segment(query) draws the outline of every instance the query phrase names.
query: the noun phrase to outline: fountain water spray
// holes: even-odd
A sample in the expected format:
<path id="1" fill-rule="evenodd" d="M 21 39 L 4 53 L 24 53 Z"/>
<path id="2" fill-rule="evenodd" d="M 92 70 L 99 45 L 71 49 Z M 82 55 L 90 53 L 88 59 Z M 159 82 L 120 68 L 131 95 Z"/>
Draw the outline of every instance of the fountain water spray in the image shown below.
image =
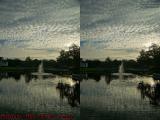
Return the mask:
<path id="1" fill-rule="evenodd" d="M 125 78 L 123 77 L 134 77 L 135 75 L 131 73 L 125 73 L 123 61 L 122 60 L 118 70 L 118 73 L 114 73 L 111 75 L 115 76 L 119 76 L 119 79 L 122 80 Z"/>
<path id="2" fill-rule="evenodd" d="M 32 75 L 39 76 L 53 76 L 53 74 L 51 73 L 45 73 L 43 63 L 43 61 L 41 61 L 40 65 L 38 67 L 38 71 L 33 73 L 32 74 Z"/>
<path id="3" fill-rule="evenodd" d="M 43 61 L 41 61 L 41 63 L 38 68 L 38 73 L 44 73 L 43 65 Z"/>
<path id="4" fill-rule="evenodd" d="M 124 65 L 122 60 L 120 67 L 119 65 L 119 79 L 123 80 L 121 79 L 123 79 L 124 69 Z"/>

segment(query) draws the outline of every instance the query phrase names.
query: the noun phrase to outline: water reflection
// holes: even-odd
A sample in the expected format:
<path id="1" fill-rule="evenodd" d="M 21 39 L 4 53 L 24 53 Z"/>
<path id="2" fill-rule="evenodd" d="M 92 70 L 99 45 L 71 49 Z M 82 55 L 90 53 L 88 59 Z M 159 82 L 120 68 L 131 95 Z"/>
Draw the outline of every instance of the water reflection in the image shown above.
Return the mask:
<path id="1" fill-rule="evenodd" d="M 91 79 L 97 81 L 98 83 L 101 79 L 102 75 L 100 74 L 95 74 L 89 73 L 91 74 L 87 73 L 89 74 L 81 74 L 81 76 L 83 80 L 87 80 Z M 111 78 L 111 74 L 106 74 L 102 76 L 105 76 L 106 80 L 110 82 L 112 79 Z"/>
<path id="2" fill-rule="evenodd" d="M 143 81 L 139 83 L 138 86 L 139 87 L 137 87 L 141 94 L 142 99 L 148 98 L 150 102 L 150 104 L 155 105 L 160 105 L 160 85 L 159 81 L 154 83 L 155 84 L 150 85 L 152 84 L 144 83 Z"/>
<path id="3" fill-rule="evenodd" d="M 22 76 L 24 78 L 26 83 L 28 83 L 32 81 L 33 80 L 44 80 L 48 78 L 53 78 L 56 76 L 51 76 L 37 75 L 38 76 L 33 75 L 30 73 L 26 73 L 20 72 L 22 73 L 18 72 L 1 72 L 0 75 L 0 81 L 3 79 L 7 79 L 12 78 L 16 81 L 22 80 L 21 79 Z"/>
<path id="4" fill-rule="evenodd" d="M 97 82 L 98 82 L 103 79 L 106 81 L 106 84 L 110 84 L 112 80 L 119 80 L 119 76 L 113 75 L 111 74 L 113 73 L 99 74 L 87 73 L 89 74 L 81 74 L 82 80 L 93 80 Z M 135 76 L 131 76 L 127 75 L 129 76 L 126 75 L 124 77 L 123 75 L 123 80 L 126 80 L 131 79 L 137 77 Z"/>
<path id="5" fill-rule="evenodd" d="M 68 99 L 68 105 L 70 105 L 72 107 L 79 107 L 80 103 L 80 82 L 79 84 L 78 80 L 73 80 L 71 77 L 71 75 L 67 75 L 59 76 L 60 75 L 52 76 L 35 76 L 30 73 L 26 73 L 10 72 L 1 72 L 0 75 L 0 89 L 2 89 L 1 86 L 6 87 L 8 92 L 9 91 L 9 85 L 10 86 L 8 82 L 10 81 L 12 83 L 14 79 L 16 83 L 17 82 L 19 83 L 15 86 L 18 86 L 18 84 L 22 85 L 24 83 L 21 81 L 24 81 L 29 89 L 30 86 L 32 90 L 36 86 L 34 85 L 39 86 L 43 85 L 45 90 L 52 89 L 52 90 L 57 89 L 59 94 L 59 99 L 64 99 L 64 97 Z M 58 87 L 59 85 L 58 81 L 61 80 L 62 80 L 61 87 Z M 34 91 L 29 91 L 32 92 L 33 92 L 31 97 L 36 97 L 37 95 L 34 96 Z M 20 93 L 25 91 L 25 88 L 22 89 L 24 90 L 19 91 Z M 38 88 L 39 90 L 39 91 L 44 88 Z M 50 88 L 51 85 L 54 88 Z M 20 94 L 18 93 L 13 93 L 16 94 Z M 1 93 L 0 96 L 1 98 Z M 45 94 L 44 97 L 46 96 Z M 6 86 L 7 84 L 8 86 Z M 13 88 L 12 86 L 11 88 Z M 17 89 L 16 87 L 15 89 Z M 10 93 L 6 93 L 8 94 Z M 49 95 L 49 93 L 47 94 Z M 53 94 L 55 94 L 54 92 Z M 41 96 L 43 96 L 42 94 Z M 51 96 L 47 96 L 49 97 Z M 1 83 L 2 82 L 4 83 Z M 8 83 L 5 83 L 6 82 Z"/>
<path id="6" fill-rule="evenodd" d="M 60 83 L 58 83 L 56 88 L 59 90 L 60 94 L 60 98 L 63 99 L 66 97 L 68 101 L 68 102 L 72 107 L 76 107 L 80 105 L 80 83 L 78 82 L 74 85 L 72 86 L 68 84 L 59 82 Z"/>
<path id="7" fill-rule="evenodd" d="M 159 107 L 160 103 L 160 81 L 158 80 L 153 80 L 153 79 L 149 82 L 151 83 L 146 83 L 142 81 L 140 82 L 139 83 L 137 87 L 138 91 L 140 91 L 141 95 L 142 100 L 143 99 L 148 98 L 150 103 L 150 104 L 154 105 L 158 105 Z M 93 80 L 97 82 L 100 82 L 100 80 L 104 80 L 107 85 L 112 84 L 110 83 L 114 80 L 120 81 L 118 77 L 116 76 L 112 76 L 111 72 L 106 74 L 85 74 L 81 75 L 83 78 L 83 80 Z M 127 81 L 125 82 L 128 82 L 134 80 L 135 83 L 137 79 L 135 77 L 131 76 L 127 77 L 129 76 L 124 76 L 124 79 L 122 79 Z M 142 76 L 140 77 L 139 75 L 139 79 L 140 79 L 144 78 Z M 126 84 L 126 88 L 128 87 Z M 144 79 L 147 80 L 147 79 L 148 78 Z M 122 83 L 125 81 L 121 82 Z M 135 87 L 136 89 L 136 86 Z"/>
<path id="8" fill-rule="evenodd" d="M 155 84 L 154 90 L 146 85 L 146 88 L 141 89 L 137 89 L 137 85 L 140 81 L 144 81 L 144 83 L 152 83 L 149 85 L 153 86 L 153 81 L 152 77 L 143 76 L 135 75 L 134 77 L 130 76 L 126 76 L 123 80 L 121 80 L 116 76 L 112 76 L 112 74 L 108 73 L 106 74 L 83 74 L 83 79 L 81 82 L 81 113 L 82 119 L 93 120 L 99 119 L 104 120 L 108 119 L 109 120 L 118 120 L 116 119 L 125 120 L 156 120 L 157 117 L 160 118 L 160 107 L 156 104 L 159 104 L 160 98 L 160 85 L 159 83 Z M 154 107 L 148 103 L 149 102 L 156 105 L 156 107 Z M 143 98 L 140 97 L 141 93 L 139 92 L 142 92 L 142 96 Z M 144 97 L 148 99 L 143 99 Z"/>
<path id="9" fill-rule="evenodd" d="M 29 74 L 30 73 L 26 73 L 27 74 L 25 75 L 25 73 L 14 72 L 0 72 L 0 80 L 4 79 L 5 77 L 5 79 L 12 78 L 17 81 L 19 81 L 22 75 L 24 75 L 26 76 L 27 75 L 28 78 Z"/>
<path id="10" fill-rule="evenodd" d="M 154 81 L 150 81 L 150 83 L 146 83 L 142 81 L 140 82 L 139 83 L 137 87 L 138 91 L 140 91 L 141 95 L 142 100 L 143 99 L 148 98 L 150 103 L 150 104 L 154 105 L 158 105 L 159 107 L 160 103 L 160 81 L 158 80 L 156 81 L 152 80 Z M 118 77 L 114 76 L 113 77 L 111 73 L 107 73 L 109 74 L 102 74 L 104 75 L 98 74 L 83 74 L 82 76 L 84 81 L 85 80 L 93 80 L 97 82 L 101 81 L 99 80 L 104 80 L 107 85 L 111 84 L 112 81 L 115 80 L 119 81 Z M 123 81 L 124 80 L 127 80 L 125 81 L 129 83 L 129 81 L 133 79 L 135 83 L 136 81 L 135 77 L 130 76 L 128 77 L 124 77 Z M 144 77 L 141 77 L 139 76 L 140 79 Z M 128 87 L 127 84 L 126 87 Z M 136 86 L 135 87 L 136 89 Z"/>

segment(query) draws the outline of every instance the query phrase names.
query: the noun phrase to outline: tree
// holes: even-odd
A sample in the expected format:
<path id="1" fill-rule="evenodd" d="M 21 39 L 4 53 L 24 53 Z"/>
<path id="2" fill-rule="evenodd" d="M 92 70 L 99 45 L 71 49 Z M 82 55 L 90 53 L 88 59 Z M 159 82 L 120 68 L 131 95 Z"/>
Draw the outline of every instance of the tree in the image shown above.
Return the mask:
<path id="1" fill-rule="evenodd" d="M 3 57 L 0 57 L 0 60 L 3 60 Z"/>
<path id="2" fill-rule="evenodd" d="M 25 61 L 31 61 L 31 59 L 28 55 L 28 57 L 26 57 Z"/>
<path id="3" fill-rule="evenodd" d="M 57 62 L 64 67 L 79 68 L 80 62 L 80 47 L 74 44 L 71 46 L 70 46 L 68 51 L 62 50 L 60 51 L 60 55 L 57 59 Z"/>
<path id="4" fill-rule="evenodd" d="M 108 56 L 105 60 L 106 63 L 110 63 L 112 61 Z"/>
<path id="5" fill-rule="evenodd" d="M 78 68 L 79 68 L 80 64 L 80 47 L 74 44 L 70 47 L 69 48 L 69 54 L 70 58 L 73 62 L 73 67 Z"/>
<path id="6" fill-rule="evenodd" d="M 143 65 L 147 66 L 151 69 L 155 69 L 153 70 L 160 68 L 159 65 L 160 67 L 160 46 L 155 44 L 152 44 L 149 48 L 149 49 L 145 51 L 146 50 L 141 50 L 140 53 L 139 57 L 137 59 L 138 63 L 142 64 Z"/>

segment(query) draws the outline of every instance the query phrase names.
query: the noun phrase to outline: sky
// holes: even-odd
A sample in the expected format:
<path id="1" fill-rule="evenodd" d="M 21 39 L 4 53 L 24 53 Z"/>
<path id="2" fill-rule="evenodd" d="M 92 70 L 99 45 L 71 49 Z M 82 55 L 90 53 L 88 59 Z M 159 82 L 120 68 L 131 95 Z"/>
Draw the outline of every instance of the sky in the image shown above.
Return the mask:
<path id="1" fill-rule="evenodd" d="M 59 51 L 63 49 L 67 50 L 70 45 L 75 44 L 80 45 L 80 5 L 79 0 L 0 0 L 0 56 L 7 58 L 17 58 L 24 59 L 28 56 L 34 59 L 55 59 L 59 55 Z"/>
<path id="2" fill-rule="evenodd" d="M 160 44 L 160 0 L 80 0 L 81 4 L 81 8 L 80 13 L 81 13 L 80 20 L 80 25 L 81 29 L 80 33 L 81 39 L 80 43 L 81 47 L 81 58 L 88 59 L 96 59 L 105 60 L 105 58 L 109 57 L 113 59 L 136 59 L 141 49 L 147 50 L 148 47 L 154 43 L 156 44 Z"/>

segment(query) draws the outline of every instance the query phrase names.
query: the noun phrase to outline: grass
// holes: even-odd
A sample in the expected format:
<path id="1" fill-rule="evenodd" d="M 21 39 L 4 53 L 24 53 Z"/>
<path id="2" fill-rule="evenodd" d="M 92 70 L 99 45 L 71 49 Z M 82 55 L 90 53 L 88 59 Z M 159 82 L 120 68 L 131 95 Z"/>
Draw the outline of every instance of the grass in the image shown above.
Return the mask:
<path id="1" fill-rule="evenodd" d="M 117 70 L 115 69 L 114 69 L 110 68 L 112 69 L 108 68 L 80 68 L 80 72 L 83 73 L 105 73 L 103 72 L 108 73 L 115 72 Z"/>

